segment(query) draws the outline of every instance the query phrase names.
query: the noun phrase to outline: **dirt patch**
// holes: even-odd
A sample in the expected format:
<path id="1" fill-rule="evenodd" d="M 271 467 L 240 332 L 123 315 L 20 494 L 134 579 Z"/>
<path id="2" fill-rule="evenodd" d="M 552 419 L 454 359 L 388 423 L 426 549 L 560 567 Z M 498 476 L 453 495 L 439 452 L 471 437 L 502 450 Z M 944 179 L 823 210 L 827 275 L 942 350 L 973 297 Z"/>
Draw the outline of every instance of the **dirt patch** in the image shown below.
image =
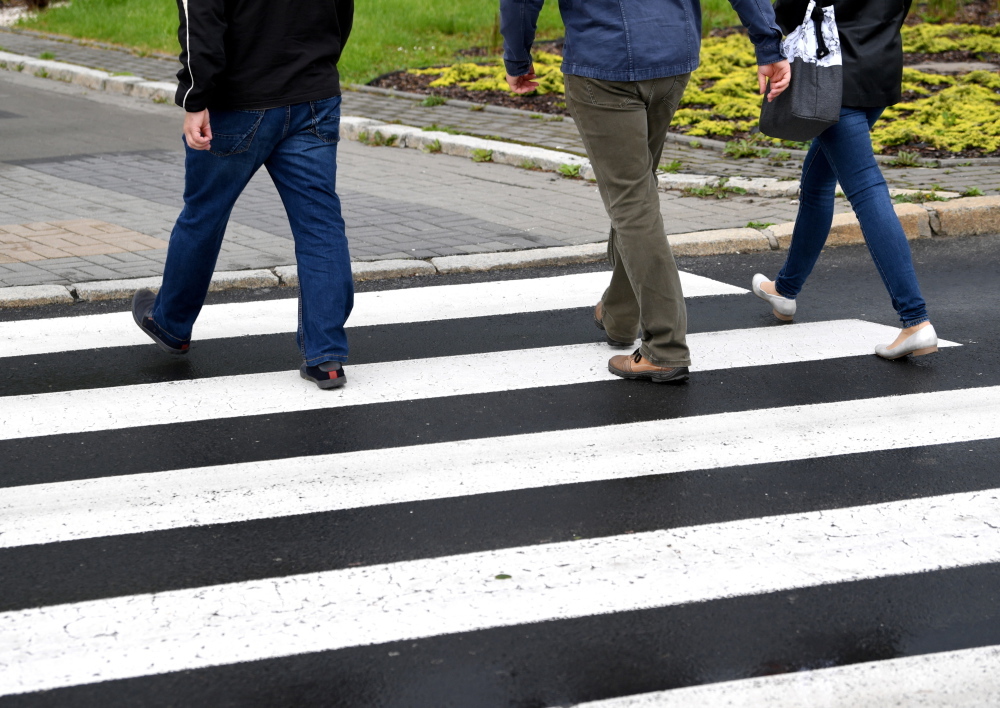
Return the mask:
<path id="1" fill-rule="evenodd" d="M 470 91 L 460 86 L 432 87 L 429 84 L 439 77 L 432 75 L 415 75 L 400 70 L 376 78 L 368 84 L 380 88 L 391 89 L 497 106 L 520 109 L 542 114 L 569 116 L 563 96 L 554 94 L 544 95 L 518 96 L 502 91 Z M 472 61 L 496 58 L 496 52 L 486 47 L 475 47 L 460 51 L 459 55 Z M 532 50 L 536 52 L 546 52 L 562 57 L 563 39 L 535 43 Z"/>
<path id="2" fill-rule="evenodd" d="M 377 87 L 430 95 L 434 95 L 449 99 L 455 99 L 525 110 L 543 114 L 560 115 L 564 116 L 569 115 L 563 96 L 558 94 L 519 96 L 501 91 L 470 91 L 460 86 L 432 87 L 428 85 L 438 77 L 423 75 L 414 75 L 403 71 L 391 73 L 376 79 L 368 84 Z"/>
<path id="3" fill-rule="evenodd" d="M 963 50 L 956 50 L 947 52 L 933 53 L 904 53 L 904 65 L 910 66 L 927 62 L 939 62 L 954 63 L 977 62 L 1000 63 L 1000 53 L 984 52 L 974 52 Z"/>

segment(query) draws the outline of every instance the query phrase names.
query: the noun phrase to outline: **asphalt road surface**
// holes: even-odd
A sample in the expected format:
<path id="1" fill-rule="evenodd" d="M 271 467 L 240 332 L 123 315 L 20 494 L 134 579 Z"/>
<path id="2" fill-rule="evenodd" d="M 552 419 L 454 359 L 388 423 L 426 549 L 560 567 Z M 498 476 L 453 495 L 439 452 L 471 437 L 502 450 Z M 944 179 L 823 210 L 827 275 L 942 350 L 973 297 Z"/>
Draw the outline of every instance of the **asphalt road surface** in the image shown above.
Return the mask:
<path id="1" fill-rule="evenodd" d="M 159 104 L 85 89 L 79 86 L 3 71 L 0 77 L 0 162 L 43 159 L 76 155 L 153 150 L 184 151 L 181 136 L 183 110 L 171 104 Z"/>
<path id="2" fill-rule="evenodd" d="M 600 700 L 602 706 L 824 705 L 877 706 L 902 691 L 918 705 L 996 706 L 1000 694 L 1000 370 L 997 284 L 1000 236 L 915 242 L 917 268 L 938 334 L 951 345 L 932 356 L 887 363 L 870 352 L 894 337 L 895 317 L 865 250 L 853 247 L 828 250 L 801 297 L 795 324 L 780 324 L 747 289 L 754 271 L 775 274 L 782 253 L 683 259 L 694 367 L 688 384 L 660 385 L 614 379 L 604 368 L 610 354 L 589 314 L 607 276 L 604 266 L 411 279 L 358 286 L 347 388 L 326 393 L 299 379 L 293 335 L 295 305 L 284 290 L 212 295 L 187 359 L 167 359 L 134 328 L 122 302 L 0 312 L 0 706 L 565 706 Z"/>

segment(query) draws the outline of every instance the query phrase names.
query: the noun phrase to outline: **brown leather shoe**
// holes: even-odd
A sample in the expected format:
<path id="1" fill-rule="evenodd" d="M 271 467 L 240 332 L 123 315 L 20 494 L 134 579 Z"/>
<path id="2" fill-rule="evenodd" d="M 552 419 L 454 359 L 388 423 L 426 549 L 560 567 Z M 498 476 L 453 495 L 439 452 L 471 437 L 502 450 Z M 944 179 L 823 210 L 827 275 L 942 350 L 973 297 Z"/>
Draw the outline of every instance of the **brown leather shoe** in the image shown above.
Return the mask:
<path id="1" fill-rule="evenodd" d="M 613 357 L 609 360 L 608 368 L 611 373 L 627 379 L 647 379 L 657 383 L 679 383 L 689 380 L 689 367 L 661 367 L 653 364 L 641 355 L 638 349 L 631 355 L 621 355 Z"/>
<path id="2" fill-rule="evenodd" d="M 605 328 L 603 324 L 603 302 L 601 301 L 595 306 L 594 315 L 594 321 L 599 330 L 605 331 Z M 634 345 L 634 340 L 629 342 L 618 341 L 606 334 L 606 340 L 609 345 L 614 348 L 629 348 Z"/>

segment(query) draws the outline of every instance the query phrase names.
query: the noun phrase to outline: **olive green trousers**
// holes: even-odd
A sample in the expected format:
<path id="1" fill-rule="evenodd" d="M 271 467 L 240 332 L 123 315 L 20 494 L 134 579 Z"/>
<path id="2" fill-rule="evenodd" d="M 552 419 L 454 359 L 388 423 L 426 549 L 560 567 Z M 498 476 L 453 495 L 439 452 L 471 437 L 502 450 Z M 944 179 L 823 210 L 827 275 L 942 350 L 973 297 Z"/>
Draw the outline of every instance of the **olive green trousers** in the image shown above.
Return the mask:
<path id="1" fill-rule="evenodd" d="M 609 337 L 619 341 L 632 341 L 641 333 L 640 353 L 655 365 L 673 367 L 690 365 L 690 354 L 686 343 L 687 315 L 679 275 L 664 229 L 655 173 L 661 157 L 667 129 L 691 75 L 685 74 L 636 82 L 604 81 L 566 74 L 565 79 L 567 103 L 586 147 L 611 224 L 608 251 L 613 270 L 610 284 L 603 296 L 603 322 Z"/>

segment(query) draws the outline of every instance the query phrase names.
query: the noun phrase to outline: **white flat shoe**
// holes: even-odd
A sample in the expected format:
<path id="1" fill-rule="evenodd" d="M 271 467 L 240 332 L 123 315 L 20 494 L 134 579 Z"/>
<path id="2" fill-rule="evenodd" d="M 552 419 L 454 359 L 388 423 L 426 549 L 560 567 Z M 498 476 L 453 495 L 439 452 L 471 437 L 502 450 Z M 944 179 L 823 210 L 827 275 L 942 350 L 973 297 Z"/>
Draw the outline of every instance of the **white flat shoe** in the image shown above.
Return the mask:
<path id="1" fill-rule="evenodd" d="M 891 360 L 901 358 L 910 354 L 917 356 L 938 352 L 938 339 L 933 324 L 918 330 L 905 339 L 901 344 L 893 348 L 883 345 L 876 346 L 875 353 L 880 357 Z"/>
<path id="2" fill-rule="evenodd" d="M 753 276 L 752 285 L 752 289 L 753 293 L 770 304 L 773 309 L 773 314 L 779 319 L 783 321 L 791 321 L 796 311 L 796 300 L 777 295 L 773 295 L 764 291 L 760 288 L 761 283 L 769 281 L 767 277 L 758 273 Z"/>

